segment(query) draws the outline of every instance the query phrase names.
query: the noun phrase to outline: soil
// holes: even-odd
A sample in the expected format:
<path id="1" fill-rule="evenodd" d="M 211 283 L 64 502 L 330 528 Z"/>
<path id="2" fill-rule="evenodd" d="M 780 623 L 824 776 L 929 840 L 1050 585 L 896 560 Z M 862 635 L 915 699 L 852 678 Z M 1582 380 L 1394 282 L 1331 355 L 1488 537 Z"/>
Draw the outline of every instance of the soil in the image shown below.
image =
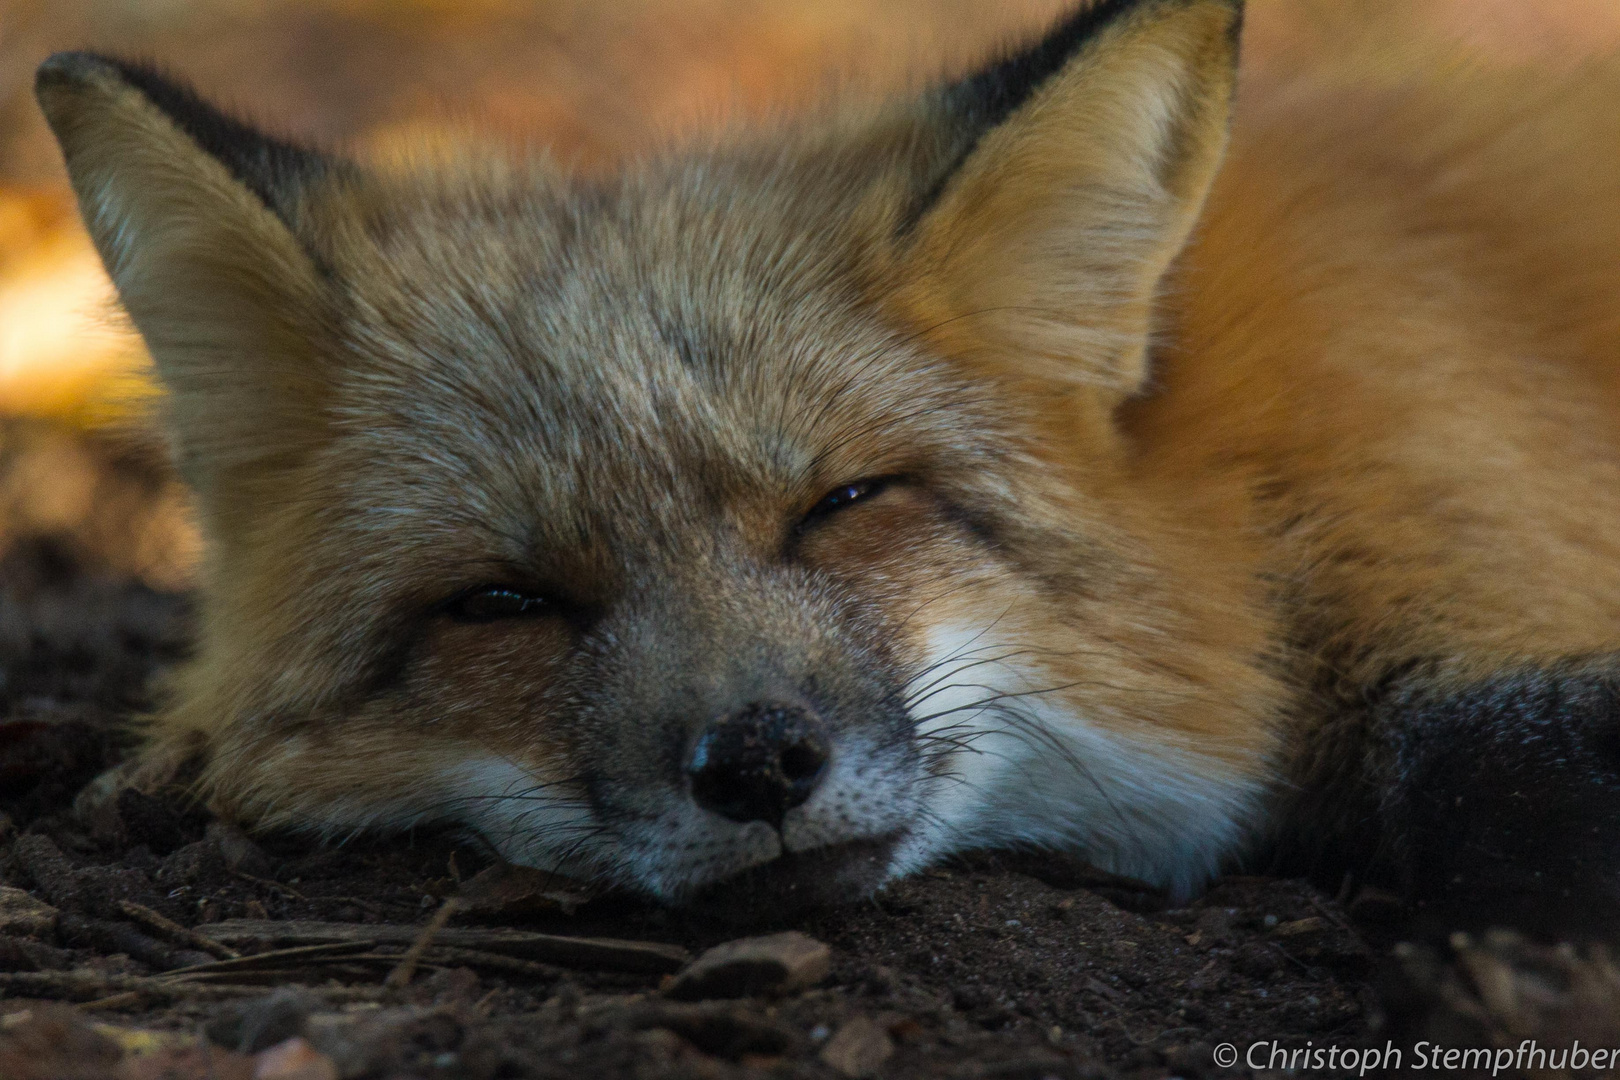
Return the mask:
<path id="1" fill-rule="evenodd" d="M 108 522 L 103 511 L 168 498 L 168 481 L 151 459 L 80 436 L 16 424 L 1 429 L 0 480 L 15 477 L 31 455 L 69 442 L 100 493 L 86 519 L 41 525 L 10 509 L 0 557 L 0 887 L 0 959 L 0 1077 L 249 1077 L 1143 1077 L 1286 1074 L 1218 1064 L 1217 1047 L 1275 1043 L 1281 1047 L 1514 1046 L 1527 1036 L 1615 1046 L 1619 977 L 1601 952 L 1539 946 L 1505 935 L 1434 946 L 1401 944 L 1399 902 L 1372 890 L 1334 898 L 1299 880 L 1228 876 L 1193 904 L 1172 908 L 1155 891 L 1051 854 L 983 854 L 916 875 L 863 902 L 798 920 L 791 928 L 830 946 L 830 963 L 791 986 L 743 972 L 728 999 L 724 978 L 698 994 L 670 992 L 686 954 L 785 927 L 739 927 L 495 865 L 476 841 L 432 832 L 324 846 L 292 836 L 247 837 L 187 800 L 183 789 L 105 791 L 97 807 L 76 813 L 74 798 L 134 745 L 131 719 L 150 701 L 152 679 L 185 653 L 191 608 L 185 593 L 153 588 L 109 539 L 140 514 Z M 1326 1064 L 1285 1075 L 1328 1075 Z"/>

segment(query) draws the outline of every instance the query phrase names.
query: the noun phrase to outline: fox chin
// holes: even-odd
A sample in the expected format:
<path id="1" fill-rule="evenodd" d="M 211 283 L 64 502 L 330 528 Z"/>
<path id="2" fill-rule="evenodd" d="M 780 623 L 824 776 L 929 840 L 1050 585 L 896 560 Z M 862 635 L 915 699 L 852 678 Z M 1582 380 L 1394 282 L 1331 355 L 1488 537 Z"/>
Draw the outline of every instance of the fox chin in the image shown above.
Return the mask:
<path id="1" fill-rule="evenodd" d="M 1537 73 L 1423 68 L 1362 79 L 1352 56 L 1239 76 L 1240 0 L 1103 0 L 964 76 L 896 100 L 837 102 L 778 128 L 738 130 L 605 178 L 578 179 L 539 154 L 473 147 L 417 162 L 362 161 L 260 133 L 149 67 L 91 53 L 58 53 L 39 69 L 37 96 L 61 145 L 86 224 L 166 387 L 164 422 L 206 538 L 198 642 L 152 721 L 146 764 L 202 752 L 202 789 L 217 811 L 258 826 L 337 834 L 447 821 L 478 833 L 509 861 L 601 879 L 673 903 L 776 914 L 856 898 L 961 850 L 1004 847 L 1065 851 L 1185 898 L 1242 862 L 1387 882 L 1449 918 L 1612 920 L 1620 894 L 1620 334 L 1620 65 L 1596 65 L 1536 94 Z"/>

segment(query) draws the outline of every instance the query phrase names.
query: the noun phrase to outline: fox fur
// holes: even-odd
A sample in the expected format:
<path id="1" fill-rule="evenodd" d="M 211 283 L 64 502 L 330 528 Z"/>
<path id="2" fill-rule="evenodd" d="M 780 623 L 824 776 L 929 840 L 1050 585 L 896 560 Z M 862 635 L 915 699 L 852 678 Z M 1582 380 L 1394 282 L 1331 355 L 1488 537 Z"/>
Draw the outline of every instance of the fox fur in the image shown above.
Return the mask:
<path id="1" fill-rule="evenodd" d="M 1599 64 L 1551 82 L 1528 72 L 1320 65 L 1237 74 L 1241 0 L 1102 0 L 973 74 L 899 101 L 847 102 L 795 122 L 665 154 L 607 178 L 574 178 L 542 156 L 492 148 L 416 162 L 356 161 L 259 134 L 147 68 L 85 53 L 53 56 L 39 72 L 38 97 L 61 143 L 87 225 L 167 387 L 167 423 L 208 542 L 198 643 L 154 722 L 149 761 L 204 753 L 203 788 L 217 810 L 252 823 L 336 835 L 444 820 L 481 834 L 507 860 L 600 877 L 672 902 L 773 909 L 847 899 L 969 847 L 1059 848 L 1186 897 L 1225 867 L 1268 858 L 1324 876 L 1355 870 L 1437 908 L 1534 920 L 1553 896 L 1607 919 L 1620 890 L 1620 197 L 1620 67 Z M 810 755 L 780 806 L 735 810 L 745 771 L 707 775 L 706 739 L 739 723 Z"/>

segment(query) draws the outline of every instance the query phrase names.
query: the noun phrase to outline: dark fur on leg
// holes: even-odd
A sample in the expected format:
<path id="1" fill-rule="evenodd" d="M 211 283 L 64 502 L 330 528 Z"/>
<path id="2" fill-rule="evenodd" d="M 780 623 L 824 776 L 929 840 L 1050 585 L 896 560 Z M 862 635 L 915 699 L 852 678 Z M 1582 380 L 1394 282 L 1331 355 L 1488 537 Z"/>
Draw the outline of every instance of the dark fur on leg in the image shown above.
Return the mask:
<path id="1" fill-rule="evenodd" d="M 1423 665 L 1392 679 L 1330 724 L 1337 761 L 1361 763 L 1360 775 L 1344 775 L 1324 788 L 1325 798 L 1295 805 L 1285 857 L 1297 868 L 1309 853 L 1309 869 L 1325 879 L 1347 863 L 1370 867 L 1372 879 L 1398 887 L 1417 913 L 1417 930 L 1440 933 L 1498 925 L 1559 937 L 1620 937 L 1620 661 L 1608 659 L 1580 660 L 1473 681 L 1460 679 L 1441 665 Z M 1308 820 L 1327 824 L 1327 844 L 1306 842 Z"/>

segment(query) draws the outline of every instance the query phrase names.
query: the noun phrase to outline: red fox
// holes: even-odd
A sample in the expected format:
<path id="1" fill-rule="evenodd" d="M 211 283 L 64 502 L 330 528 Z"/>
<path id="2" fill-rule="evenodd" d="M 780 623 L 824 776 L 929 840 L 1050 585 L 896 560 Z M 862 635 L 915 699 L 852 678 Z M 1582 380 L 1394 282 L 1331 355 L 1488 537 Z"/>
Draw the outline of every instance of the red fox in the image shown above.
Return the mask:
<path id="1" fill-rule="evenodd" d="M 669 902 L 777 914 L 857 896 L 970 847 L 1060 849 L 1186 898 L 1225 867 L 1262 864 L 1391 882 L 1432 910 L 1521 921 L 1613 916 L 1620 890 L 1620 68 L 1600 65 L 1547 87 L 1512 72 L 1431 71 L 1361 80 L 1331 66 L 1238 81 L 1241 0 L 1102 0 L 979 70 L 906 99 L 841 104 L 770 130 L 747 130 L 602 178 L 574 178 L 542 156 L 489 147 L 406 164 L 355 160 L 258 133 L 148 67 L 81 52 L 52 56 L 36 82 L 94 239 L 167 389 L 166 423 L 208 541 L 199 642 L 153 722 L 150 761 L 204 753 L 203 789 L 221 814 L 326 835 L 448 821 L 481 835 L 507 860 L 606 880 Z"/>

